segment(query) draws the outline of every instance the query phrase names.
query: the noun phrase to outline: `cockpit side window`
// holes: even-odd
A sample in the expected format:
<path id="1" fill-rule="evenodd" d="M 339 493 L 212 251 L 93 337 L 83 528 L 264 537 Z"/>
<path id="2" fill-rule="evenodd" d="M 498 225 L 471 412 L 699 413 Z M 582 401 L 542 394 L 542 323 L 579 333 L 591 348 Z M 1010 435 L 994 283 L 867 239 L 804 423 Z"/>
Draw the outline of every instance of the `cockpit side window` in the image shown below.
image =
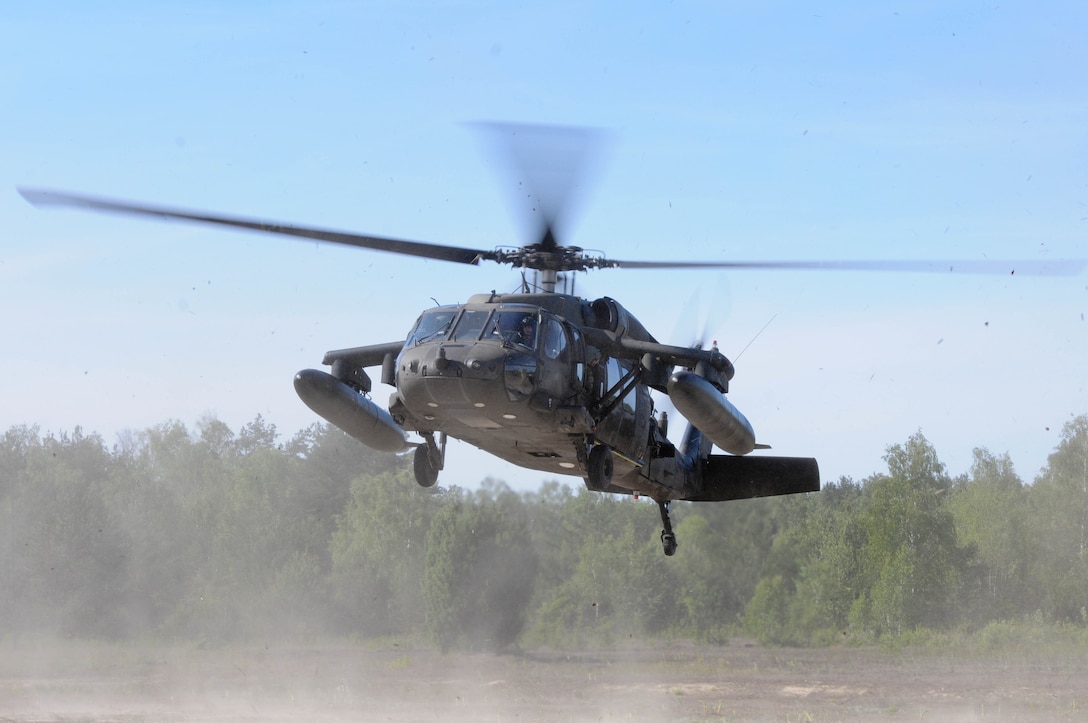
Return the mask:
<path id="1" fill-rule="evenodd" d="M 453 321 L 457 313 L 457 309 L 440 309 L 438 310 L 431 310 L 423 313 L 407 339 L 406 346 L 412 346 L 426 341 L 446 339 Z"/>
<path id="2" fill-rule="evenodd" d="M 458 322 L 451 337 L 453 341 L 473 341 L 478 340 L 490 313 L 488 310 L 466 310 Z"/>
<path id="3" fill-rule="evenodd" d="M 501 311 L 495 313 L 485 333 L 484 339 L 499 340 L 508 344 L 516 344 L 531 349 L 535 349 L 538 324 L 538 318 L 535 313 L 524 311 Z"/>
<path id="4" fill-rule="evenodd" d="M 551 359 L 558 359 L 564 361 L 568 359 L 568 341 L 566 333 L 561 324 L 556 319 L 548 319 L 546 328 L 544 344 L 544 352 L 547 357 Z"/>

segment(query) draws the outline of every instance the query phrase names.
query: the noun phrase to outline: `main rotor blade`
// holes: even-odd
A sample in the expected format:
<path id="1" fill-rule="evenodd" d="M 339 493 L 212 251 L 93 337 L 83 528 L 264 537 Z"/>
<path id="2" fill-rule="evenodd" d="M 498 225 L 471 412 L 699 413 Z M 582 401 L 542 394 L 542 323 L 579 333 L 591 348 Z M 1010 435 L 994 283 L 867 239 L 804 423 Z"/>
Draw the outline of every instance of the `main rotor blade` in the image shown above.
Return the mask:
<path id="1" fill-rule="evenodd" d="M 308 239 L 458 263 L 476 265 L 482 260 L 495 260 L 494 252 L 344 232 L 301 226 L 283 224 L 271 221 L 228 216 L 89 196 L 60 191 L 19 187 L 18 192 L 35 207 L 57 207 L 83 209 L 100 212 L 149 217 L 164 220 L 176 220 L 236 228 Z"/>
<path id="2" fill-rule="evenodd" d="M 758 261 L 712 262 L 676 262 L 626 261 L 607 259 L 600 264 L 606 268 L 644 269 L 687 269 L 710 268 L 737 269 L 899 271 L 906 272 L 993 274 L 1045 276 L 1072 276 L 1080 273 L 1088 262 L 1084 259 L 1027 260 L 903 260 Z"/>

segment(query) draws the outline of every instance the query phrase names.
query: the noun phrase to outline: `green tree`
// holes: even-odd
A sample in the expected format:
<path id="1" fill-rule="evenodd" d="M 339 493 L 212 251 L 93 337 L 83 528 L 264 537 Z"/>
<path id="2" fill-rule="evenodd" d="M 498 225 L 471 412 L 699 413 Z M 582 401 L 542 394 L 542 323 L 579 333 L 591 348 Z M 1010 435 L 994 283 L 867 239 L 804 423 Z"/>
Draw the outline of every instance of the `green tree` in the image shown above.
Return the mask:
<path id="1" fill-rule="evenodd" d="M 351 485 L 351 499 L 338 520 L 338 525 L 330 540 L 332 563 L 330 583 L 338 624 L 344 630 L 363 636 L 376 636 L 417 631 L 424 617 L 423 586 L 427 537 L 432 518 L 442 503 L 442 495 L 418 486 L 406 470 L 395 475 L 385 472 L 359 476 Z"/>
<path id="2" fill-rule="evenodd" d="M 895 635 L 921 627 L 941 628 L 955 617 L 955 604 L 968 558 L 957 542 L 953 518 L 942 505 L 943 496 L 950 489 L 950 482 L 931 444 L 918 431 L 905 444 L 890 446 L 885 456 L 890 474 L 869 479 L 866 492 L 867 502 L 859 520 L 866 540 L 860 559 L 860 582 L 866 594 L 859 597 L 851 612 L 851 621 L 877 636 L 889 633 Z"/>
<path id="3" fill-rule="evenodd" d="M 848 479 L 842 479 L 836 484 L 825 484 L 820 493 L 778 500 L 782 530 L 774 539 L 764 570 L 764 575 L 745 609 L 743 621 L 746 630 L 765 643 L 784 644 L 804 644 L 836 640 L 849 627 L 849 613 L 859 595 L 855 583 L 859 573 L 859 555 L 865 539 L 857 521 L 862 489 Z"/>
<path id="4" fill-rule="evenodd" d="M 563 564 L 556 579 L 540 584 L 534 603 L 534 621 L 531 639 L 538 643 L 579 645 L 591 639 L 609 641 L 621 635 L 657 634 L 667 629 L 680 619 L 675 571 L 663 555 L 658 537 L 660 524 L 657 512 L 651 505 L 628 498 L 603 495 L 582 489 L 575 495 L 565 497 L 560 514 L 564 532 L 557 546 L 562 549 Z"/>
<path id="5" fill-rule="evenodd" d="M 2 559 L 3 570 L 2 587 L 0 591 L 0 635 L 10 635 L 21 626 L 27 598 L 24 588 L 27 568 L 22 537 L 26 529 L 23 512 L 24 498 L 30 491 L 27 480 L 28 460 L 40 443 L 40 432 L 38 428 L 23 425 L 9 428 L 0 439 L 0 532 L 3 538 L 0 543 L 4 552 Z"/>
<path id="6" fill-rule="evenodd" d="M 530 543 L 528 519 L 520 499 L 504 486 L 486 486 L 474 495 L 455 490 L 448 492 L 450 502 L 435 516 L 428 534 L 424 583 L 427 628 L 444 651 L 454 647 L 502 649 L 515 643 L 524 626 L 526 608 L 532 596 L 538 558 Z"/>
<path id="7" fill-rule="evenodd" d="M 1032 513 L 1031 525 L 1041 544 L 1039 564 L 1041 586 L 1045 591 L 1044 608 L 1055 620 L 1088 623 L 1088 514 L 1088 416 L 1080 416 L 1065 424 L 1058 448 L 1049 457 L 1046 467 L 1030 491 Z"/>
<path id="8" fill-rule="evenodd" d="M 954 521 L 959 543 L 970 549 L 979 564 L 976 594 L 967 598 L 968 607 L 966 611 L 973 623 L 980 625 L 995 620 L 1014 619 L 1038 609 L 1040 602 L 1038 581 L 1035 575 L 1038 545 L 1028 520 L 1027 493 L 1007 454 L 996 456 L 984 449 L 976 448 L 973 452 L 973 462 L 967 480 L 954 486 L 946 503 Z"/>
<path id="9" fill-rule="evenodd" d="M 275 425 L 269 423 L 259 414 L 252 421 L 243 427 L 234 443 L 235 448 L 239 454 L 248 454 L 257 449 L 271 449 L 275 448 L 278 435 Z"/>
<path id="10" fill-rule="evenodd" d="M 8 481 L 9 546 L 12 557 L 10 570 L 12 630 L 47 630 L 70 634 L 108 635 L 119 632 L 117 591 L 123 588 L 126 541 L 113 512 L 104 501 L 112 460 L 99 435 L 85 436 L 79 427 L 71 434 L 34 439 L 32 430 L 6 435 L 5 467 L 20 461 L 24 468 L 14 470 Z"/>
<path id="11" fill-rule="evenodd" d="M 679 508 L 677 535 L 682 544 L 681 550 L 667 566 L 675 573 L 685 628 L 698 637 L 711 641 L 725 641 L 744 610 L 766 570 L 767 561 L 779 530 L 784 523 L 783 499 L 756 499 L 723 504 L 693 503 Z"/>

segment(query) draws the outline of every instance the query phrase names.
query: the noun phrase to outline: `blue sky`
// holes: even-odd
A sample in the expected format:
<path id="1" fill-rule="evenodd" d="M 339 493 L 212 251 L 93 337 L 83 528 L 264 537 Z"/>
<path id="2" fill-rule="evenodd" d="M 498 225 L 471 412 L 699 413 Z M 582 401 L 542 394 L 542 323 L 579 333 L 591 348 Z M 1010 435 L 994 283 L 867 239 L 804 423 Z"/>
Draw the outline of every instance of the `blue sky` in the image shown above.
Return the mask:
<path id="1" fill-rule="evenodd" d="M 1088 11 L 1076 3 L 681 3 L 464 3 L 193 2 L 7 3 L 0 17 L 0 209 L 6 225 L 0 244 L 0 300 L 6 312 L 0 370 L 0 429 L 27 422 L 55 432 L 81 426 L 113 441 L 117 433 L 177 418 L 192 428 L 209 413 L 237 429 L 260 413 L 287 436 L 315 420 L 290 387 L 295 370 L 318 365 L 325 350 L 401 339 L 422 308 L 518 284 L 516 272 L 490 264 L 479 269 L 205 228 L 32 208 L 14 192 L 17 185 L 42 186 L 456 245 L 487 248 L 526 242 L 524 215 L 511 207 L 510 175 L 488 154 L 470 124 L 484 119 L 606 128 L 610 141 L 564 240 L 625 260 L 1088 258 Z M 1084 363 L 1088 356 L 1088 275 L 1047 277 L 821 272 L 608 272 L 580 276 L 581 295 L 616 297 L 664 341 L 679 342 L 702 324 L 731 358 L 760 334 L 739 359 L 730 397 L 778 454 L 818 457 L 826 480 L 881 471 L 884 448 L 921 429 L 954 475 L 968 470 L 973 446 L 1009 454 L 1022 477 L 1031 480 L 1056 445 L 1063 422 L 1088 410 Z M 488 474 L 531 488 L 544 479 L 461 447 L 453 447 L 441 481 L 472 486 Z M 688 304 L 698 307 L 698 323 L 681 319 Z"/>

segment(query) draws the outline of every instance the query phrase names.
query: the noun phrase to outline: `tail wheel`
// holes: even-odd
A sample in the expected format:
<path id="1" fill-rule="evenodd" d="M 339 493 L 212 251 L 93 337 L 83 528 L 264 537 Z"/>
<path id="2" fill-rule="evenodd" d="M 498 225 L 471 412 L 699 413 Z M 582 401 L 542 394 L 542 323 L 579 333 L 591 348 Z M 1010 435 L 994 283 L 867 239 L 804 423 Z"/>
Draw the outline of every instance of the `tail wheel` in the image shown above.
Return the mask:
<path id="1" fill-rule="evenodd" d="M 667 556 L 673 556 L 677 550 L 678 544 L 674 533 L 662 531 L 661 536 L 661 540 L 663 547 L 664 554 Z"/>

